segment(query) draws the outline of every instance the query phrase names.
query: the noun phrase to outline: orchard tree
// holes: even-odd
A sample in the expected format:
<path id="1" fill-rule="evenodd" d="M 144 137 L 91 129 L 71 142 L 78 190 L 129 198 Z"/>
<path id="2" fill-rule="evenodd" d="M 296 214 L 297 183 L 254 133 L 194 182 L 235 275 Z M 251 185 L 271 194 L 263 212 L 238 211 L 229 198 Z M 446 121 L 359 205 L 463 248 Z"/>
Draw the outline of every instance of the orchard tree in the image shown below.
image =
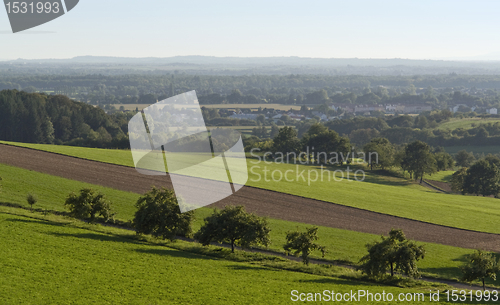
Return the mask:
<path id="1" fill-rule="evenodd" d="M 296 256 L 300 256 L 304 264 L 309 264 L 309 257 L 311 252 L 317 250 L 321 251 L 323 258 L 326 252 L 325 247 L 314 242 L 318 240 L 317 232 L 319 227 L 313 227 L 311 228 L 306 228 L 306 232 L 300 232 L 296 231 L 287 233 L 286 238 L 287 243 L 284 245 L 284 249 L 287 255 L 292 252 Z"/>
<path id="2" fill-rule="evenodd" d="M 271 128 L 270 135 L 269 135 L 271 139 L 274 139 L 279 133 L 279 127 L 275 124 L 273 123 L 271 126 Z"/>
<path id="3" fill-rule="evenodd" d="M 445 152 L 439 152 L 435 153 L 434 157 L 436 161 L 436 169 L 439 171 L 448 169 L 452 168 L 455 162 L 453 158 L 451 155 Z"/>
<path id="4" fill-rule="evenodd" d="M 476 252 L 468 256 L 468 261 L 465 266 L 462 267 L 462 271 L 463 275 L 462 280 L 467 282 L 471 282 L 477 280 L 481 280 L 483 287 L 483 292 L 485 289 L 485 278 L 490 278 L 496 281 L 496 276 L 500 269 L 498 262 L 495 258 L 493 254 L 486 253 L 481 250 L 477 250 Z"/>
<path id="5" fill-rule="evenodd" d="M 409 277 L 416 278 L 420 277 L 416 262 L 424 258 L 425 250 L 423 246 L 419 246 L 413 241 L 407 240 L 402 230 L 392 229 L 389 233 L 389 237 L 382 236 L 382 241 L 365 245 L 369 253 L 360 260 L 361 265 L 357 268 L 369 276 L 375 278 L 383 276 L 389 269 L 392 277 L 395 271 L 400 271 Z"/>
<path id="6" fill-rule="evenodd" d="M 435 172 L 436 168 L 436 160 L 430 152 L 430 148 L 428 144 L 418 140 L 408 144 L 405 148 L 405 153 L 401 163 L 402 168 L 410 173 L 410 174 L 416 181 L 420 176 L 420 182 L 422 182 L 424 174 L 431 174 Z"/>
<path id="7" fill-rule="evenodd" d="M 464 194 L 464 182 L 465 178 L 467 175 L 467 168 L 463 167 L 461 169 L 452 174 L 452 176 L 450 180 L 451 188 L 453 192 Z"/>
<path id="8" fill-rule="evenodd" d="M 370 166 L 371 170 L 373 170 L 373 167 L 380 167 L 384 169 L 392 165 L 394 161 L 394 154 L 395 152 L 393 147 L 389 140 L 385 138 L 374 138 L 369 143 L 365 145 L 363 149 L 365 156 L 365 160 Z"/>
<path id="9" fill-rule="evenodd" d="M 141 196 L 136 203 L 137 210 L 134 217 L 133 224 L 138 234 L 150 234 L 156 237 L 165 239 L 174 240 L 176 236 L 188 236 L 192 232 L 191 223 L 194 217 L 194 212 L 190 211 L 183 213 L 180 212 L 179 203 L 174 191 L 163 188 L 159 189 L 154 186 L 150 191 Z"/>
<path id="10" fill-rule="evenodd" d="M 279 130 L 278 134 L 273 140 L 273 145 L 272 150 L 274 154 L 280 153 L 282 156 L 286 156 L 291 153 L 295 153 L 299 151 L 300 147 L 300 142 L 297 136 L 297 133 L 293 127 L 284 127 Z"/>
<path id="11" fill-rule="evenodd" d="M 226 242 L 230 244 L 233 253 L 236 244 L 243 248 L 249 248 L 255 245 L 261 245 L 268 246 L 270 242 L 269 235 L 270 229 L 266 219 L 257 216 L 251 213 L 247 213 L 243 206 L 227 206 L 222 210 L 214 210 L 213 214 L 204 219 L 204 224 L 195 235 L 194 238 L 204 245 L 208 245 L 212 242 L 217 242 L 219 243 Z"/>
<path id="12" fill-rule="evenodd" d="M 497 198 L 500 191 L 500 172 L 499 168 L 495 164 L 491 164 L 487 161 L 483 159 L 478 161 L 471 166 L 467 171 L 467 173 L 464 179 L 463 190 L 465 193 L 486 196 L 493 195 Z"/>
<path id="13" fill-rule="evenodd" d="M 71 217 L 73 217 L 85 219 L 89 219 L 90 222 L 95 222 L 96 215 L 103 217 L 105 221 L 109 220 L 113 215 L 111 211 L 111 202 L 107 200 L 103 194 L 97 193 L 93 190 L 88 188 L 80 189 L 80 194 L 71 193 L 67 198 L 64 204 L 69 207 Z"/>
<path id="14" fill-rule="evenodd" d="M 475 159 L 474 155 L 464 150 L 460 150 L 455 156 L 456 163 L 458 166 L 465 167 L 470 167 L 474 161 Z"/>

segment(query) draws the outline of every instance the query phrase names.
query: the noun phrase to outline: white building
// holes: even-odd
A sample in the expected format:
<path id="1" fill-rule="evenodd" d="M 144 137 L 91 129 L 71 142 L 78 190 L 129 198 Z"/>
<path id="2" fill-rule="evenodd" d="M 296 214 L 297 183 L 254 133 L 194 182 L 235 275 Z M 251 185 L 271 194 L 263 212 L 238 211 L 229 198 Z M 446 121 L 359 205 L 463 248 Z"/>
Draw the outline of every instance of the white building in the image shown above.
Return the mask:
<path id="1" fill-rule="evenodd" d="M 489 114 L 496 115 L 498 114 L 498 109 L 496 108 L 490 108 L 492 109 L 488 109 L 485 111 Z"/>

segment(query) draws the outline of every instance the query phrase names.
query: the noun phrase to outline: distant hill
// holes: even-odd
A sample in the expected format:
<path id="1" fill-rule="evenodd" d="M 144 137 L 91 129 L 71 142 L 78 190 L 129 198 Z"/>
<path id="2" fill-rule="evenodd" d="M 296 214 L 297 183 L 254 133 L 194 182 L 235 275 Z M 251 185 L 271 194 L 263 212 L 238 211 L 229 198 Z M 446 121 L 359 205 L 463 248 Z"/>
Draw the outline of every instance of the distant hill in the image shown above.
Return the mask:
<path id="1" fill-rule="evenodd" d="M 300 66 L 373 66 L 377 67 L 402 66 L 446 67 L 481 66 L 485 64 L 481 62 L 434 60 L 421 60 L 394 58 L 390 59 L 370 59 L 348 58 L 319 58 L 297 57 L 225 57 L 203 56 L 179 56 L 159 58 L 160 57 L 147 57 L 143 58 L 123 57 L 91 56 L 79 56 L 68 59 L 21 59 L 6 61 L 12 63 L 20 62 L 33 63 L 80 63 L 95 64 L 99 63 L 140 65 L 149 64 L 178 64 L 182 63 L 186 64 L 203 65 L 241 65 L 260 66 L 277 65 Z"/>

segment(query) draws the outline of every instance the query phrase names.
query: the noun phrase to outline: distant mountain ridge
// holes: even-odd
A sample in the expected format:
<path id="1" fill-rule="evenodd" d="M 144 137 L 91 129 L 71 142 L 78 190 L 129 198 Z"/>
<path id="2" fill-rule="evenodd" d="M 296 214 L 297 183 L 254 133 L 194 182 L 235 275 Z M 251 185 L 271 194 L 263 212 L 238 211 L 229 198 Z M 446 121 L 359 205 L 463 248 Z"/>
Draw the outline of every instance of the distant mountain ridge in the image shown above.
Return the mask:
<path id="1" fill-rule="evenodd" d="M 296 66 L 372 66 L 376 67 L 391 66 L 451 67 L 477 65 L 482 65 L 487 63 L 456 60 L 455 61 L 443 60 L 423 60 L 394 58 L 390 59 L 331 58 L 286 57 L 230 57 L 198 56 L 194 55 L 192 56 L 154 57 L 133 58 L 133 57 L 91 56 L 79 56 L 68 59 L 20 59 L 5 61 L 3 63 L 9 62 L 12 63 L 20 62 L 33 63 L 53 63 L 62 64 L 66 63 L 95 64 L 103 63 L 110 64 L 127 64 L 131 65 L 158 64 L 181 64 L 204 65 L 225 65 L 248 66 L 266 66 L 273 65 Z"/>

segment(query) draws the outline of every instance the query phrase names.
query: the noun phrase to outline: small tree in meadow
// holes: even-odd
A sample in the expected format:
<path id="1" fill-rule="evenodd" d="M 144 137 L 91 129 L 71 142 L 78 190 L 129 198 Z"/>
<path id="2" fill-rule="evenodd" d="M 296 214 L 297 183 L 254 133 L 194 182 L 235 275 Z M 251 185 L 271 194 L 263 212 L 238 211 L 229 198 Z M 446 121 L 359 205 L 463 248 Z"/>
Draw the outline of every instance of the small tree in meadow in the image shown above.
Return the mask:
<path id="1" fill-rule="evenodd" d="M 87 219 L 91 222 L 95 222 L 96 215 L 103 217 L 105 221 L 109 220 L 113 215 L 111 211 L 111 202 L 107 200 L 103 194 L 97 193 L 91 189 L 85 188 L 80 190 L 80 194 L 71 193 L 67 198 L 64 204 L 69 207 L 70 213 L 71 216 L 76 218 Z"/>
<path id="2" fill-rule="evenodd" d="M 28 193 L 26 198 L 27 202 L 30 206 L 31 208 L 32 211 L 33 209 L 33 205 L 37 203 L 38 199 L 36 195 L 29 193 Z"/>
<path id="3" fill-rule="evenodd" d="M 423 246 L 419 246 L 413 241 L 407 240 L 402 230 L 391 229 L 388 237 L 381 236 L 383 241 L 365 245 L 369 253 L 361 259 L 361 266 L 357 268 L 369 276 L 374 278 L 383 276 L 389 269 L 392 277 L 395 271 L 400 271 L 410 277 L 415 278 L 420 276 L 416 263 L 420 259 L 424 259 L 425 251 Z"/>
<path id="4" fill-rule="evenodd" d="M 151 234 L 156 237 L 160 237 L 164 239 L 174 240 L 177 235 L 182 236 L 187 236 L 192 232 L 191 223 L 194 217 L 194 212 L 190 211 L 185 213 L 181 213 L 176 195 L 173 191 L 164 188 L 160 189 L 154 188 L 139 198 L 136 204 L 137 210 L 133 221 L 137 234 Z"/>
<path id="5" fill-rule="evenodd" d="M 212 242 L 227 242 L 231 244 L 232 253 L 236 244 L 244 248 L 248 248 L 254 245 L 262 245 L 266 246 L 270 243 L 269 234 L 270 230 L 267 223 L 266 219 L 257 216 L 246 212 L 243 206 L 227 206 L 222 210 L 214 210 L 213 214 L 205 219 L 205 223 L 195 235 L 195 239 L 204 245 L 208 245 Z"/>
<path id="6" fill-rule="evenodd" d="M 288 232 L 286 238 L 287 243 L 284 245 L 284 249 L 287 254 L 292 253 L 296 256 L 300 256 L 304 264 L 309 265 L 309 257 L 312 251 L 318 250 L 322 252 L 323 258 L 326 252 L 325 247 L 320 245 L 314 242 L 319 239 L 317 235 L 318 227 L 313 227 L 311 228 L 307 228 L 305 232 Z"/>
<path id="7" fill-rule="evenodd" d="M 482 280 L 483 292 L 485 289 L 485 278 L 490 278 L 496 281 L 496 276 L 500 269 L 498 262 L 495 258 L 492 253 L 486 253 L 478 249 L 476 252 L 468 256 L 468 261 L 465 266 L 461 267 L 463 275 L 462 280 L 467 282 L 471 282 L 477 280 Z"/>

